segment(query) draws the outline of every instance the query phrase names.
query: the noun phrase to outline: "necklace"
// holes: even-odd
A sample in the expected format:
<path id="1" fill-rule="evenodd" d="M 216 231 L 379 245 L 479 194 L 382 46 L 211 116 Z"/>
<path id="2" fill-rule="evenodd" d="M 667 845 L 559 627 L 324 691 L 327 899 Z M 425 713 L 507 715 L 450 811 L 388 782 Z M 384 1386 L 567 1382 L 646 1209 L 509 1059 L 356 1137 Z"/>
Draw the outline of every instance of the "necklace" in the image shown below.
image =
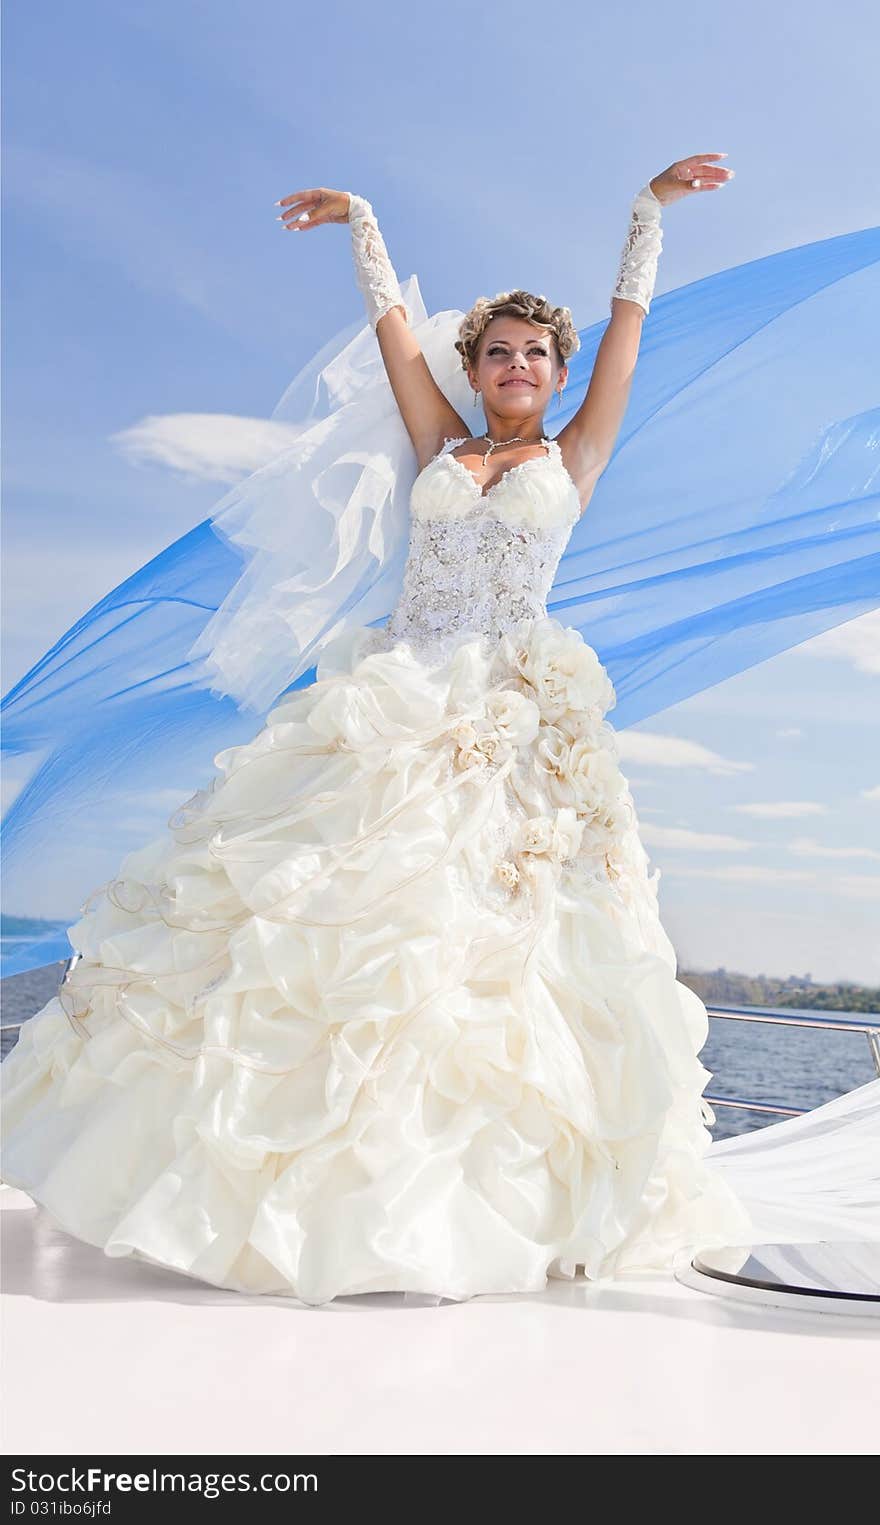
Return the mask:
<path id="1" fill-rule="evenodd" d="M 513 443 L 540 443 L 545 444 L 549 443 L 547 436 L 541 436 L 540 440 L 528 440 L 522 437 L 515 437 L 506 440 L 492 441 L 490 435 L 487 433 L 480 437 L 490 440 L 490 445 L 483 457 L 483 464 L 485 465 L 493 450 L 503 445 L 507 445 Z"/>

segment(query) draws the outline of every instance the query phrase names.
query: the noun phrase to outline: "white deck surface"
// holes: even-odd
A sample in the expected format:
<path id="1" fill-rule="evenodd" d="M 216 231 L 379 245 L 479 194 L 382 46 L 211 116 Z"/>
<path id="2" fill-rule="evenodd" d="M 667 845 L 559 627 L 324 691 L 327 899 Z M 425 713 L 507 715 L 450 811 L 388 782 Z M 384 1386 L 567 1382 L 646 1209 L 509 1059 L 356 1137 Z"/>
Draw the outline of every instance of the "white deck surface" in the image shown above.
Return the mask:
<path id="1" fill-rule="evenodd" d="M 487 1297 L 432 1307 L 407 1306 L 397 1294 L 346 1299 L 314 1309 L 287 1299 L 243 1298 L 134 1261 L 109 1258 L 47 1225 L 24 1192 L 0 1188 L 3 1261 L 4 1454 L 529 1454 L 873 1454 L 877 1447 L 874 1387 L 880 1320 L 731 1303 L 659 1276 L 596 1287 L 586 1282 L 552 1282 L 544 1294 Z"/>

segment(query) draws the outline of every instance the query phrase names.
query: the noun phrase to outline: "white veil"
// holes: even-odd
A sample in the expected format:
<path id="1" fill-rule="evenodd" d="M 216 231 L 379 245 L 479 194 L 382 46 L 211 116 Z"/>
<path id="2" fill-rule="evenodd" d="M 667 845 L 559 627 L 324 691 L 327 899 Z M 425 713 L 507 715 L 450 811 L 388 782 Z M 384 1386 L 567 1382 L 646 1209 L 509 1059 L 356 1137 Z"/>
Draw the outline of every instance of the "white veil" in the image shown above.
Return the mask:
<path id="1" fill-rule="evenodd" d="M 335 338 L 297 375 L 274 410 L 272 419 L 290 424 L 293 444 L 231 491 L 212 516 L 212 529 L 245 556 L 246 567 L 187 654 L 196 664 L 196 675 L 213 692 L 232 695 L 240 706 L 263 714 L 278 693 L 306 672 L 326 643 L 354 622 L 366 626 L 387 616 L 399 593 L 408 545 L 410 492 L 417 473 L 417 461 L 386 374 L 373 329 L 358 322 Z M 460 414 L 473 413 L 475 432 L 485 426 L 454 345 L 464 313 L 453 309 L 428 316 L 415 274 L 401 287 L 417 339 L 437 384 Z"/>
<path id="2" fill-rule="evenodd" d="M 748 1201 L 756 1231 L 769 1243 L 776 1237 L 800 1244 L 816 1239 L 880 1239 L 880 1079 L 876 1079 L 803 1114 L 742 1135 L 714 1141 L 708 1152 L 737 1193 Z"/>

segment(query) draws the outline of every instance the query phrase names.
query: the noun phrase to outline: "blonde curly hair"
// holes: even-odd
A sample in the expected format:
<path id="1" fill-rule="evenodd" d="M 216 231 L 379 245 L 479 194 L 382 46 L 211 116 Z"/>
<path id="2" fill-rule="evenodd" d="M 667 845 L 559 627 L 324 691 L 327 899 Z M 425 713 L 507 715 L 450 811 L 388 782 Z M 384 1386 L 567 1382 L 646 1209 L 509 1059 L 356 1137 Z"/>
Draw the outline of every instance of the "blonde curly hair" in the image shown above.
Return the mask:
<path id="1" fill-rule="evenodd" d="M 535 295 L 521 289 L 499 293 L 493 298 L 480 297 L 462 320 L 455 346 L 460 355 L 463 369 L 475 368 L 480 341 L 491 319 L 501 314 L 521 318 L 553 332 L 560 362 L 564 364 L 580 347 L 580 340 L 574 325 L 570 308 L 566 306 L 552 307 L 544 295 Z"/>

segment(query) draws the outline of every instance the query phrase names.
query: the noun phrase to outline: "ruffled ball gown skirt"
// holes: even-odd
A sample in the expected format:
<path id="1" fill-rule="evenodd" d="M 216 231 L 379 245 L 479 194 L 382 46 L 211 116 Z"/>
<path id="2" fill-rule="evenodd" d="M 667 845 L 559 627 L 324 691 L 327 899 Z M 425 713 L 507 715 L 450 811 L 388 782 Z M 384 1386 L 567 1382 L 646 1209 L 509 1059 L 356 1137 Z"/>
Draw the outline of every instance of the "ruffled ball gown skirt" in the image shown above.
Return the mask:
<path id="1" fill-rule="evenodd" d="M 657 893 L 605 710 L 614 696 L 595 654 L 577 633 L 549 618 L 527 621 L 499 642 L 464 635 L 434 664 L 360 626 L 324 647 L 314 684 L 279 701 L 251 742 L 215 754 L 215 776 L 171 817 L 165 835 L 127 857 L 68 932 L 80 959 L 4 1063 L 3 1180 L 28 1192 L 60 1227 L 112 1256 L 136 1256 L 219 1286 L 322 1303 L 338 1295 L 399 1290 L 449 1297 L 537 1290 L 582 1266 L 590 1279 L 675 1266 L 697 1249 L 737 1242 L 745 1208 L 705 1159 L 713 1114 L 702 1093 L 710 1074 L 698 1059 L 709 1027 L 703 1002 L 676 978 L 675 954 L 659 919 Z"/>

